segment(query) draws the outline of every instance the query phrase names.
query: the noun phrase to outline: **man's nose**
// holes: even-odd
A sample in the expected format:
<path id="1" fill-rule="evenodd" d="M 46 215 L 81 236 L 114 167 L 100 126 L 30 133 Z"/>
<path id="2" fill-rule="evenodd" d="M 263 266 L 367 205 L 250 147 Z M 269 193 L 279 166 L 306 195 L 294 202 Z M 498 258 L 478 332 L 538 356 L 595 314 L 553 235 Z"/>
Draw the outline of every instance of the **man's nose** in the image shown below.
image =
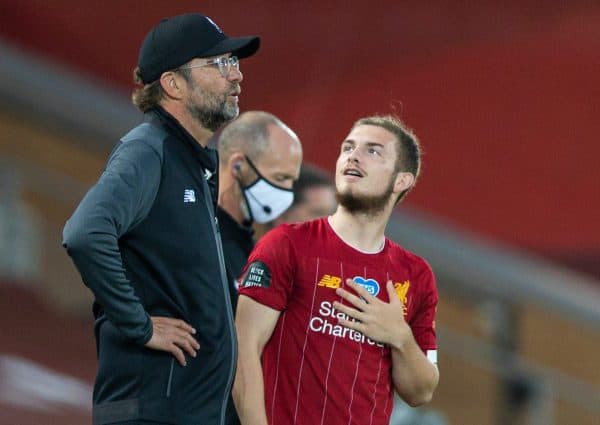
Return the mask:
<path id="1" fill-rule="evenodd" d="M 348 162 L 358 163 L 359 161 L 359 156 L 358 149 L 356 148 L 354 148 L 349 154 L 347 158 Z"/>
<path id="2" fill-rule="evenodd" d="M 243 79 L 243 75 L 240 69 L 239 69 L 232 67 L 234 69 L 231 69 L 227 78 L 229 81 L 236 82 L 241 82 Z"/>

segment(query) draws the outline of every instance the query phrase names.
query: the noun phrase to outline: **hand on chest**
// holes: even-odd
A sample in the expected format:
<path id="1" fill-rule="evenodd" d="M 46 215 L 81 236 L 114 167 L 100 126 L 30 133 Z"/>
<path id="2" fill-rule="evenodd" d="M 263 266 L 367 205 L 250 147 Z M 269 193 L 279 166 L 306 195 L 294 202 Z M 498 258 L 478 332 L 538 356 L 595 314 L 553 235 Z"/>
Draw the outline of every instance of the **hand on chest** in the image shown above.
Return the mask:
<path id="1" fill-rule="evenodd" d="M 314 308 L 320 308 L 323 303 L 329 305 L 334 301 L 340 301 L 340 297 L 334 292 L 338 288 L 346 288 L 345 280 L 350 278 L 363 287 L 372 295 L 385 302 L 390 302 L 386 288 L 386 281 L 392 281 L 398 298 L 404 306 L 404 315 L 407 322 L 412 315 L 414 304 L 414 285 L 410 278 L 408 271 L 400 267 L 377 267 L 373 265 L 363 265 L 323 259 L 308 259 L 302 267 L 306 270 L 297 274 L 294 284 L 294 298 L 304 304 L 310 305 Z"/>

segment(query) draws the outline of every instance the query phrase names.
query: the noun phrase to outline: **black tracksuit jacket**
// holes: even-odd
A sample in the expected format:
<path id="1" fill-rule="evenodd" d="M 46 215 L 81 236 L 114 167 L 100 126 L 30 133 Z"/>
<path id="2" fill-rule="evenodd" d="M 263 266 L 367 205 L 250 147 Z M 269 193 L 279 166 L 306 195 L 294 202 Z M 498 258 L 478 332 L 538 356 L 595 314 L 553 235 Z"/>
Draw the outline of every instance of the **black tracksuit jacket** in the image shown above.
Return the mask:
<path id="1" fill-rule="evenodd" d="M 93 398 L 94 425 L 125 421 L 153 421 L 170 424 L 201 425 L 222 424 L 235 370 L 236 344 L 231 304 L 215 210 L 218 190 L 216 151 L 204 148 L 167 112 L 158 107 L 145 114 L 144 122 L 123 137 L 111 154 L 104 171 L 97 183 L 86 195 L 66 225 L 63 234 L 63 244 L 81 274 L 83 281 L 94 293 L 95 331 L 99 363 Z M 151 316 L 166 316 L 184 320 L 195 328 L 200 347 L 196 359 L 186 354 L 187 366 L 182 368 L 170 353 L 148 349 L 144 345 L 152 336 Z"/>

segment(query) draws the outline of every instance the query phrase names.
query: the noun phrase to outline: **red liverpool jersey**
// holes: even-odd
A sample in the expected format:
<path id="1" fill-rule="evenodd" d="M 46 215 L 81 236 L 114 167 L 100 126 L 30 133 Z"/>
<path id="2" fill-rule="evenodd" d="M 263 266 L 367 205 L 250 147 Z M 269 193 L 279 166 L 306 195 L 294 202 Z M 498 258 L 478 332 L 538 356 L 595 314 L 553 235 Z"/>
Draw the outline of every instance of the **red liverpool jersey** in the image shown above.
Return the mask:
<path id="1" fill-rule="evenodd" d="M 280 226 L 263 237 L 253 251 L 244 270 L 240 293 L 281 312 L 272 336 L 264 348 L 262 359 L 264 376 L 266 412 L 270 424 L 329 425 L 389 425 L 393 401 L 391 374 L 392 361 L 389 347 L 338 324 L 338 318 L 345 316 L 333 308 L 333 301 L 343 301 L 335 292 L 336 288 L 345 286 L 346 278 L 353 278 L 373 295 L 384 301 L 389 302 L 386 281 L 392 279 L 398 296 L 405 305 L 404 315 L 422 351 L 435 353 L 436 344 L 434 319 L 438 296 L 432 271 L 424 260 L 387 239 L 380 253 L 369 254 L 358 251 L 341 240 L 328 223 L 327 217 L 306 223 Z"/>

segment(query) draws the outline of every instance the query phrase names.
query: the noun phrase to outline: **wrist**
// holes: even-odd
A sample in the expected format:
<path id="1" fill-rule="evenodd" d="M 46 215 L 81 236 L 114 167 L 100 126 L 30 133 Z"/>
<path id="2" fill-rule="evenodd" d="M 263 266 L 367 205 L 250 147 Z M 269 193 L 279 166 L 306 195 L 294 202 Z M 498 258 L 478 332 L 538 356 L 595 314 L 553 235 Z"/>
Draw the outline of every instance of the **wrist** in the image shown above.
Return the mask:
<path id="1" fill-rule="evenodd" d="M 391 349 L 392 349 L 400 353 L 404 353 L 406 346 L 406 342 L 403 338 L 399 337 L 393 340 L 390 344 Z"/>
<path id="2" fill-rule="evenodd" d="M 406 329 L 399 329 L 396 334 L 392 339 L 389 344 L 391 348 L 401 353 L 404 353 L 412 340 L 415 341 L 409 328 L 406 324 Z"/>

